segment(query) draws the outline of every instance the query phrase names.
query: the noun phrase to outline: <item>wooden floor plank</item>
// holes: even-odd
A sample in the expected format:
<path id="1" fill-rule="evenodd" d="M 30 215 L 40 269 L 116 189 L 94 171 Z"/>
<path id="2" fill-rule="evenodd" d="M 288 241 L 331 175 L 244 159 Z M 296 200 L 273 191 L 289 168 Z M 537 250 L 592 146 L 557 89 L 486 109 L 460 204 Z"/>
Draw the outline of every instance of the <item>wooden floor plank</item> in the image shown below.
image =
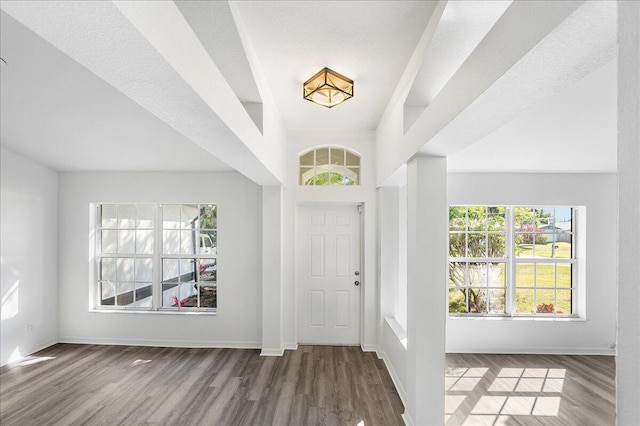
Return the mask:
<path id="1" fill-rule="evenodd" d="M 403 405 L 383 362 L 372 353 L 364 353 L 357 347 L 301 346 L 297 351 L 288 351 L 281 357 L 260 357 L 258 350 L 161 348 L 58 344 L 35 354 L 30 365 L 4 366 L 0 371 L 0 424 L 9 425 L 177 424 L 182 425 L 341 425 L 402 425 Z M 447 359 L 447 425 L 479 424 L 536 425 L 611 425 L 615 423 L 615 365 L 612 357 L 578 356 L 448 354 Z"/>
<path id="2" fill-rule="evenodd" d="M 35 364 L 7 366 L 0 368 L 0 424 L 5 425 L 97 424 L 256 425 L 356 425 L 365 419 L 367 425 L 401 424 L 402 405 L 396 392 L 387 385 L 391 382 L 386 369 L 381 369 L 376 357 L 355 347 L 301 346 L 297 351 L 287 351 L 283 357 L 260 357 L 258 350 L 162 348 L 57 344 L 34 355 Z"/>

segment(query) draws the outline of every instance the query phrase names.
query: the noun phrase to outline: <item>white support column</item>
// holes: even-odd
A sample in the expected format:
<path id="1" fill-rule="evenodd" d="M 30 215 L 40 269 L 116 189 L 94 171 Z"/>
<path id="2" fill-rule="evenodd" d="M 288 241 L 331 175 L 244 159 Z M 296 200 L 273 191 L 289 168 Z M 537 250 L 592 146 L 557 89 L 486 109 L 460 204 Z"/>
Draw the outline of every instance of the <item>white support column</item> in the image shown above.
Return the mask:
<path id="1" fill-rule="evenodd" d="M 407 259 L 408 263 L 407 358 L 407 390 L 408 398 L 404 421 L 418 425 L 444 425 L 444 386 L 445 358 L 447 239 L 448 222 L 447 205 L 447 168 L 446 157 L 415 157 L 409 162 L 407 171 L 408 221 Z"/>
<path id="2" fill-rule="evenodd" d="M 639 400 L 640 378 L 640 277 L 640 101 L 640 2 L 632 1 L 618 1 L 618 8 L 618 259 L 618 319 L 616 369 L 616 408 L 618 425 L 640 425 L 640 407 Z"/>
<path id="3" fill-rule="evenodd" d="M 282 310 L 283 306 L 282 299 L 283 276 L 282 265 L 282 235 L 283 191 L 281 186 L 262 186 L 262 193 L 262 332 L 262 347 L 261 356 L 281 356 L 284 350 L 282 328 Z"/>

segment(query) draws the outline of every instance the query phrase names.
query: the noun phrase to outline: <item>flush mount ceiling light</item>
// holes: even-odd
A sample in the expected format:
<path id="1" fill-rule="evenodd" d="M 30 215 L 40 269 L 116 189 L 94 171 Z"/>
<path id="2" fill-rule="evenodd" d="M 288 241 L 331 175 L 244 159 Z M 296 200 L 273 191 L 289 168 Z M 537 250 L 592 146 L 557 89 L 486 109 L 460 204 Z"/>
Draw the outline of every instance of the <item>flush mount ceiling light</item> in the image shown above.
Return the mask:
<path id="1" fill-rule="evenodd" d="M 354 81 L 326 67 L 320 71 L 309 79 L 303 85 L 303 97 L 306 99 L 319 105 L 331 108 L 345 101 L 353 96 Z"/>

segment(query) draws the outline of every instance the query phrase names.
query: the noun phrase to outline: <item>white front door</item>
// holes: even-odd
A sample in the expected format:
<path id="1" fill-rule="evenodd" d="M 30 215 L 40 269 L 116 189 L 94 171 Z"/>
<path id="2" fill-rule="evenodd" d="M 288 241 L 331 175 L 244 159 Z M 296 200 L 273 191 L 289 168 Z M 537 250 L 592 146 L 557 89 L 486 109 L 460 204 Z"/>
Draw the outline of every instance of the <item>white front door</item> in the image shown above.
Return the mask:
<path id="1" fill-rule="evenodd" d="M 360 284 L 360 259 L 360 215 L 358 206 L 304 206 L 299 209 L 297 236 L 298 234 L 297 278 L 298 342 L 302 344 L 355 345 L 360 344 Z"/>

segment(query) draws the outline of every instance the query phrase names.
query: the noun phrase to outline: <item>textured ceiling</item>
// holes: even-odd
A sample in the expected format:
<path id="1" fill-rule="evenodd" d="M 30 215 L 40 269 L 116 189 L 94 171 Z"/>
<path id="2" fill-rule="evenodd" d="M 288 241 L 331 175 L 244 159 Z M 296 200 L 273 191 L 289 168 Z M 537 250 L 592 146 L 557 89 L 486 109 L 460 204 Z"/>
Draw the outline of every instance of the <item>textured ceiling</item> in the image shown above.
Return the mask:
<path id="1" fill-rule="evenodd" d="M 615 105 L 616 3 L 608 1 L 538 3 L 526 1 L 509 2 L 449 1 L 430 40 L 425 29 L 438 3 L 431 1 L 268 1 L 147 3 L 111 2 L 2 2 L 2 55 L 11 65 L 2 68 L 2 145 L 61 170 L 237 170 L 258 182 L 273 182 L 273 164 L 282 163 L 269 137 L 283 142 L 280 133 L 263 133 L 261 122 L 256 128 L 242 109 L 255 114 L 254 103 L 274 99 L 277 117 L 288 131 L 334 134 L 376 129 L 393 94 L 402 86 L 405 106 L 417 105 L 416 126 L 405 129 L 405 135 L 424 153 L 450 156 L 450 170 L 611 171 L 615 161 Z M 302 83 L 325 65 L 355 80 L 355 98 L 333 109 L 322 108 L 302 99 Z M 555 150 L 554 162 L 518 155 L 536 143 L 543 150 Z M 576 10 L 567 17 L 550 16 L 545 9 Z M 409 73 L 407 63 L 419 53 L 422 61 Z M 409 74 L 416 77 L 403 87 L 399 82 Z"/>
<path id="2" fill-rule="evenodd" d="M 375 130 L 386 106 L 435 6 L 435 2 L 403 1 L 242 1 L 236 3 L 251 41 L 255 48 L 260 65 L 287 128 L 293 130 L 326 131 Z M 354 80 L 354 98 L 330 110 L 302 99 L 302 83 L 325 66 L 330 68 Z"/>
<path id="3" fill-rule="evenodd" d="M 1 52 L 8 65 L 2 67 L 2 77 L 0 128 L 2 145 L 60 171 L 100 170 L 151 170 L 164 171 L 193 170 L 232 170 L 227 166 L 104 81 L 1 11 Z"/>

